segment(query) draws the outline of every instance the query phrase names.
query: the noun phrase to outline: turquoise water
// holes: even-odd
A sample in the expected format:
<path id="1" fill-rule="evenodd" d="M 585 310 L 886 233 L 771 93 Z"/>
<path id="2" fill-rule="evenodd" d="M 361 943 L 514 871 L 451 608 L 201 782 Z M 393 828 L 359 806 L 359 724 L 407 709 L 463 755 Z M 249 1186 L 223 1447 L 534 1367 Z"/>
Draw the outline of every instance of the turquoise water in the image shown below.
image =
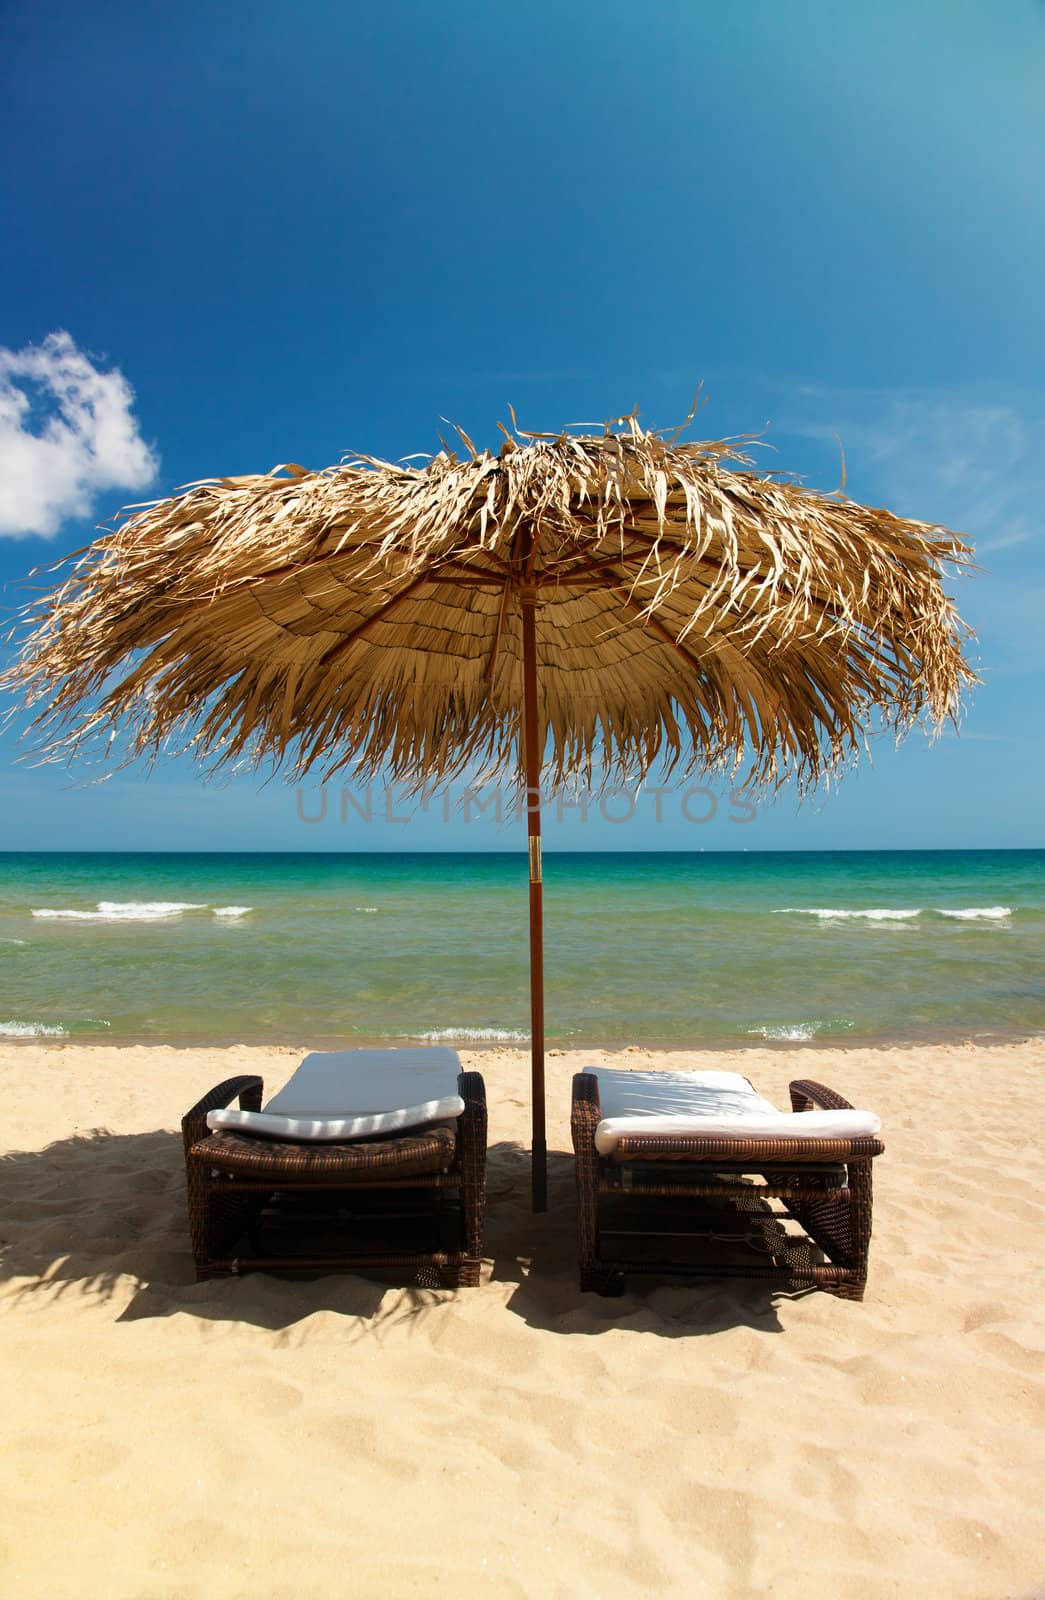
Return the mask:
<path id="1" fill-rule="evenodd" d="M 47 854 L 0 854 L 0 1037 L 332 1044 L 419 1038 L 471 1041 L 525 1040 L 528 1029 L 527 867 L 525 854 Z M 547 854 L 545 858 L 547 1031 L 549 1043 L 675 1045 L 772 1039 L 847 1042 L 1045 1033 L 1045 851 Z"/>

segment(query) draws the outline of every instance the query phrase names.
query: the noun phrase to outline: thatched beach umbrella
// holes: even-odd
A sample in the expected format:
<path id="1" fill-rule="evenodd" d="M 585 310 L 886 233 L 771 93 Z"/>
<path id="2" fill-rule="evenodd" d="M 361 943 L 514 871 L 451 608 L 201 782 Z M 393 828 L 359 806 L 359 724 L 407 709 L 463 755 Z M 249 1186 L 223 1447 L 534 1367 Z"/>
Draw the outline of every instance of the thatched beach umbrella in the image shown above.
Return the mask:
<path id="1" fill-rule="evenodd" d="M 470 445 L 413 467 L 363 457 L 317 473 L 292 465 L 269 474 L 207 481 L 139 509 L 75 559 L 63 585 L 27 610 L 32 632 L 4 681 L 39 709 L 35 731 L 48 755 L 70 758 L 95 736 L 119 737 L 126 759 L 185 744 L 210 766 L 275 761 L 298 775 L 343 770 L 429 786 L 478 769 L 526 784 L 529 834 L 534 1206 L 545 1207 L 544 1032 L 539 788 L 542 773 L 553 782 L 636 781 L 656 765 L 681 773 L 728 768 L 763 786 L 793 775 L 806 786 L 846 760 L 878 721 L 902 732 L 923 712 L 936 722 L 956 712 L 960 690 L 974 677 L 961 656 L 965 630 L 943 588 L 944 563 L 964 562 L 969 550 L 948 532 L 755 472 L 732 443 L 686 443 L 641 429 L 632 416 L 597 436 L 516 434 L 494 455 Z"/>

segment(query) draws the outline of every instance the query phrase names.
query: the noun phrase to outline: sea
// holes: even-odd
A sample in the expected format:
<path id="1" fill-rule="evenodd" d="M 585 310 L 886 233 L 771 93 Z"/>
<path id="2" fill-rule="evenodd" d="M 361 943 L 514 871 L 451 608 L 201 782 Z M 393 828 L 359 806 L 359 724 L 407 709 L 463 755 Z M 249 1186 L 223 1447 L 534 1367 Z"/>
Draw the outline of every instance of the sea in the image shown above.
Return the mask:
<path id="1" fill-rule="evenodd" d="M 188 1043 L 270 1042 L 323 1048 L 420 1040 L 466 1045 L 523 1044 L 529 1037 L 527 856 L 513 853 L 279 853 L 0 853 L 0 1039 Z M 783 1046 L 1045 1036 L 1045 850 L 942 851 L 545 853 L 546 1038 L 549 1045 L 703 1047 L 773 1041 Z"/>

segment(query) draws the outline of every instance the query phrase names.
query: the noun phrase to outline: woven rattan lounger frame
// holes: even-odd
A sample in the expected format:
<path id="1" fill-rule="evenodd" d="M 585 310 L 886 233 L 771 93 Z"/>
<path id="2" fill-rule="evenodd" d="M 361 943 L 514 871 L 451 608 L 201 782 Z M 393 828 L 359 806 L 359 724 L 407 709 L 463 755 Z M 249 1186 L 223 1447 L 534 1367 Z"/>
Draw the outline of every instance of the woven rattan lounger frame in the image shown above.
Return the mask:
<path id="1" fill-rule="evenodd" d="M 438 1127 L 402 1137 L 342 1143 L 296 1143 L 209 1132 L 206 1114 L 238 1099 L 241 1109 L 259 1111 L 262 1104 L 263 1080 L 255 1075 L 232 1078 L 213 1088 L 182 1120 L 190 1229 L 197 1278 L 205 1279 L 250 1271 L 355 1269 L 391 1272 L 449 1286 L 477 1286 L 482 1258 L 486 1189 L 487 1110 L 484 1081 L 478 1072 L 462 1072 L 457 1085 L 466 1107 L 452 1131 Z M 257 1247 L 257 1221 L 266 1208 L 280 1198 L 375 1206 L 424 1197 L 432 1201 L 425 1233 L 438 1232 L 437 1244 L 374 1241 L 373 1230 L 356 1240 L 350 1228 L 334 1252 L 267 1254 Z"/>
<path id="2" fill-rule="evenodd" d="M 846 1139 L 626 1136 L 609 1157 L 599 1156 L 594 1137 L 601 1115 L 597 1074 L 581 1072 L 574 1077 L 571 1122 L 577 1184 L 580 1288 L 619 1295 L 630 1272 L 693 1277 L 747 1276 L 779 1280 L 793 1287 L 817 1286 L 843 1298 L 861 1300 L 866 1286 L 872 1218 L 872 1161 L 885 1147 L 876 1137 Z M 789 1084 L 793 1111 L 853 1109 L 839 1094 L 809 1079 Z M 664 1226 L 645 1231 L 644 1216 L 654 1205 L 669 1220 L 674 1210 L 711 1221 L 706 1229 Z M 741 1249 L 729 1260 L 705 1246 L 727 1213 Z M 784 1217 L 797 1221 L 805 1236 L 785 1235 Z M 757 1249 L 745 1248 L 758 1235 Z"/>

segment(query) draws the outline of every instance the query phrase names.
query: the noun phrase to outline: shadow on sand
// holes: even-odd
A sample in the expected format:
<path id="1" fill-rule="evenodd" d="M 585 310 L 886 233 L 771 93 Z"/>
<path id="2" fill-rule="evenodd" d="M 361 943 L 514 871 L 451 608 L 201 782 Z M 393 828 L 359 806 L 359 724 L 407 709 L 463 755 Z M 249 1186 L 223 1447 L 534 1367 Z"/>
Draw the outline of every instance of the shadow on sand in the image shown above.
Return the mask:
<path id="1" fill-rule="evenodd" d="M 265 1274 L 197 1283 L 189 1250 L 181 1138 L 167 1130 L 122 1136 L 101 1130 L 55 1142 L 43 1150 L 0 1155 L 0 1281 L 10 1284 L 15 1299 L 80 1295 L 112 1303 L 118 1321 L 185 1315 L 214 1322 L 236 1321 L 280 1332 L 321 1311 L 355 1319 L 345 1337 L 379 1336 L 396 1323 L 437 1312 L 454 1292 L 400 1284 L 350 1273 L 278 1276 Z M 489 1150 L 486 1254 L 493 1264 L 480 1293 L 499 1293 L 509 1313 L 546 1332 L 595 1334 L 615 1326 L 672 1337 L 715 1333 L 738 1325 L 769 1332 L 781 1330 L 776 1307 L 783 1296 L 779 1288 L 736 1280 L 683 1285 L 639 1280 L 618 1300 L 580 1293 L 577 1281 L 573 1160 L 566 1153 L 549 1151 L 549 1209 L 542 1217 L 530 1213 L 530 1155 L 516 1144 L 500 1143 Z"/>

